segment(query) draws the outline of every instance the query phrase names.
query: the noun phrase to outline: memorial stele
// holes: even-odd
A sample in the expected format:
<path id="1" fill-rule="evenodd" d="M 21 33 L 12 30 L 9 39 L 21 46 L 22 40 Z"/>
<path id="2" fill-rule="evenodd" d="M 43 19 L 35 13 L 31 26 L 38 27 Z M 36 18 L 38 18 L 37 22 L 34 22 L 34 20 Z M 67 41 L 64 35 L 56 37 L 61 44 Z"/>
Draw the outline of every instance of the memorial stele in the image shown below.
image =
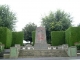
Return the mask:
<path id="1" fill-rule="evenodd" d="M 46 32 L 45 27 L 37 27 L 36 30 L 35 39 L 35 43 L 34 48 L 38 50 L 43 50 L 48 48 L 48 46 L 46 40 Z"/>

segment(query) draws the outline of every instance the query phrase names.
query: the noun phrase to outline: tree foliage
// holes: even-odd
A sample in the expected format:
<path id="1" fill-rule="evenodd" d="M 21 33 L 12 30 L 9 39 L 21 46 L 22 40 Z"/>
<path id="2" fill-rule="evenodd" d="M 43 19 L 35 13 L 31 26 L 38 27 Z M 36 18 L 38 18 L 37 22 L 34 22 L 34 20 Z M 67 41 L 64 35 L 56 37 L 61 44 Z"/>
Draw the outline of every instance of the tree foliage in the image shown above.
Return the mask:
<path id="1" fill-rule="evenodd" d="M 65 13 L 64 11 L 58 10 L 54 13 L 52 12 L 51 11 L 49 15 L 42 18 L 42 23 L 41 21 L 42 26 L 45 26 L 46 30 L 47 34 L 46 32 L 47 36 L 47 38 L 50 42 L 50 32 L 53 31 L 66 31 L 64 30 L 69 29 L 67 28 L 71 26 L 72 19 L 70 15 L 70 14 Z"/>
<path id="2" fill-rule="evenodd" d="M 34 23 L 30 23 L 28 24 L 23 28 L 24 36 L 24 40 L 28 41 L 32 41 L 32 31 L 35 31 L 37 26 L 37 25 L 34 24 Z"/>
<path id="3" fill-rule="evenodd" d="M 13 30 L 16 22 L 16 18 L 14 13 L 10 11 L 10 9 L 8 5 L 0 5 L 0 27 L 7 27 L 8 29 Z"/>

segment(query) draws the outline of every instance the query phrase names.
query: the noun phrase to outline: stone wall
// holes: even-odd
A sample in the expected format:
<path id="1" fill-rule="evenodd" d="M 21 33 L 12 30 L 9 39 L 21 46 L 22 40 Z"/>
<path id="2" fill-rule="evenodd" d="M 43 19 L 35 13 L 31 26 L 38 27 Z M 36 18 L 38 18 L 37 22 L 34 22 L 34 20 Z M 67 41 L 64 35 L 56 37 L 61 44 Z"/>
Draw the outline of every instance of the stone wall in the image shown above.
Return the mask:
<path id="1" fill-rule="evenodd" d="M 68 57 L 68 56 L 65 51 L 66 50 L 20 50 L 19 58 L 20 57 L 24 58 L 29 57 Z"/>

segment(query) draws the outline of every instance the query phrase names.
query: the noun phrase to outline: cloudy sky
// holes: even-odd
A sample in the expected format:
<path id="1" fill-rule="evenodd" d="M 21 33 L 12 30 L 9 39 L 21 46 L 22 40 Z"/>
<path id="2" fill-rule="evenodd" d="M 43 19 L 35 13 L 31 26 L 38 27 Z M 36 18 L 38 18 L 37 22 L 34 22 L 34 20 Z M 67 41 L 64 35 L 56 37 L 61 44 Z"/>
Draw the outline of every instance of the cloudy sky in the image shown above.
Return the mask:
<path id="1" fill-rule="evenodd" d="M 46 15 L 48 15 L 50 11 L 53 11 L 54 12 L 58 9 L 60 9 L 68 13 L 70 13 L 70 14 L 73 18 L 73 23 L 71 23 L 75 25 L 75 26 L 79 24 L 80 22 L 80 0 L 0 0 L 0 4 L 3 5 L 4 4 L 9 5 L 11 11 L 12 11 L 17 14 L 16 15 L 18 22 L 16 24 L 16 31 L 21 31 L 22 29 L 23 28 L 24 28 L 26 24 L 30 23 L 28 22 L 33 22 L 39 26 L 40 26 L 41 18 Z"/>

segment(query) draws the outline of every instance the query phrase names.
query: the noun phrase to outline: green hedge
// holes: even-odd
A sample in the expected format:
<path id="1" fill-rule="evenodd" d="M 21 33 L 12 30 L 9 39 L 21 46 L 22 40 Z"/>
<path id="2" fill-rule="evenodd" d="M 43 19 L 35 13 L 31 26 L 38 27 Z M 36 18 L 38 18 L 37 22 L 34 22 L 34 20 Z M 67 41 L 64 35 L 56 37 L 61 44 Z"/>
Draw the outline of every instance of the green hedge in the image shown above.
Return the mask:
<path id="1" fill-rule="evenodd" d="M 0 42 L 3 42 L 1 43 L 5 45 L 5 48 L 10 48 L 11 47 L 12 37 L 12 32 L 8 29 L 5 27 L 0 27 Z"/>
<path id="2" fill-rule="evenodd" d="M 13 45 L 18 44 L 23 45 L 23 42 L 24 36 L 23 32 L 12 32 L 12 46 L 15 46 Z"/>
<path id="3" fill-rule="evenodd" d="M 51 44 L 52 46 L 56 46 L 60 45 L 65 44 L 65 32 L 63 31 L 52 31 L 51 34 Z"/>
<path id="4" fill-rule="evenodd" d="M 32 37 L 33 47 L 35 43 L 35 31 L 33 31 L 32 33 Z"/>
<path id="5" fill-rule="evenodd" d="M 71 35 L 71 28 L 68 28 L 65 32 L 65 39 L 66 45 L 67 43 L 70 47 L 70 43 L 71 37 L 70 39 Z"/>
<path id="6" fill-rule="evenodd" d="M 11 32 L 8 28 L 7 30 L 7 37 L 6 44 L 6 48 L 10 48 L 11 47 L 12 39 L 12 30 Z"/>
<path id="7" fill-rule="evenodd" d="M 75 43 L 80 41 L 80 27 L 71 27 L 65 31 L 65 37 L 66 43 L 70 46 L 74 46 Z"/>

